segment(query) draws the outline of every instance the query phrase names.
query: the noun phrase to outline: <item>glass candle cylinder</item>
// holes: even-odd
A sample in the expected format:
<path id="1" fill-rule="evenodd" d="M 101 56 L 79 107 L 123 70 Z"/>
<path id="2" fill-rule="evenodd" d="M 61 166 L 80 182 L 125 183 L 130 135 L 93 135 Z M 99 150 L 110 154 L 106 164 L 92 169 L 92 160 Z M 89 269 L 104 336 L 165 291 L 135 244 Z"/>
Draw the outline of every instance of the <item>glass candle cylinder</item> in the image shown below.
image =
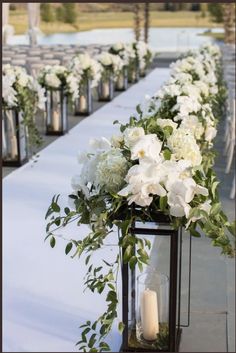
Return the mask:
<path id="1" fill-rule="evenodd" d="M 136 330 L 137 340 L 146 348 L 154 349 L 157 348 L 164 348 L 168 343 L 168 323 L 169 291 L 169 281 L 167 276 L 158 272 L 154 269 L 147 273 L 141 274 L 137 279 L 136 315 L 137 319 L 136 324 Z"/>
<path id="2" fill-rule="evenodd" d="M 142 67 L 140 67 L 140 77 L 145 77 L 147 72 L 147 66 L 146 65 Z"/>
<path id="3" fill-rule="evenodd" d="M 107 75 L 101 78 L 98 87 L 98 97 L 99 101 L 110 101 L 113 99 L 114 93 L 114 79 L 112 74 L 108 75 Z"/>
<path id="4" fill-rule="evenodd" d="M 92 113 L 92 95 L 91 82 L 90 80 L 86 78 L 81 84 L 79 90 L 79 96 L 76 100 L 75 103 L 75 107 L 74 114 L 77 115 L 88 115 Z"/>
<path id="5" fill-rule="evenodd" d="M 47 100 L 46 101 L 46 135 L 62 135 L 68 131 L 68 100 L 66 95 L 63 89 L 61 90 L 47 90 L 46 93 Z"/>
<path id="6" fill-rule="evenodd" d="M 128 72 L 127 67 L 124 67 L 122 71 L 119 74 L 116 80 L 116 84 L 115 87 L 116 91 L 125 91 L 128 87 Z"/>
<path id="7" fill-rule="evenodd" d="M 128 82 L 131 83 L 135 83 L 139 81 L 140 75 L 139 64 L 137 63 L 131 63 L 133 64 L 129 65 L 128 70 Z"/>
<path id="8" fill-rule="evenodd" d="M 28 153 L 27 136 L 25 126 L 23 122 L 22 114 L 15 109 L 2 109 L 2 139 L 3 161 L 3 166 L 19 166 L 25 163 L 28 159 Z"/>

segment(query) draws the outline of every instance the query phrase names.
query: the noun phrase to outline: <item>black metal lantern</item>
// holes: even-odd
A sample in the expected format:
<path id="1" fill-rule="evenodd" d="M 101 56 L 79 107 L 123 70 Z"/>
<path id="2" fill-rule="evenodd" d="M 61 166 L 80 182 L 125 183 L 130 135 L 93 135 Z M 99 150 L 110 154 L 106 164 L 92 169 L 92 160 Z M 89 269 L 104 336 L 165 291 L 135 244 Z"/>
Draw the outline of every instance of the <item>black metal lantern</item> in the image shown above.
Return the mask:
<path id="1" fill-rule="evenodd" d="M 144 237 L 149 239 L 153 245 L 154 256 L 150 255 L 150 263 L 146 267 L 146 271 L 138 274 L 138 268 L 131 270 L 128 264 L 122 263 L 122 299 L 123 297 L 122 310 L 123 322 L 125 326 L 123 333 L 123 339 L 121 351 L 126 352 L 157 352 L 161 351 L 174 352 L 178 351 L 183 326 L 185 327 L 189 326 L 190 300 L 190 280 L 191 258 L 191 236 L 190 239 L 189 251 L 188 314 L 188 325 L 182 325 L 180 320 L 181 306 L 181 281 L 182 259 L 182 227 L 175 231 L 171 226 L 169 217 L 161 213 L 154 213 L 152 220 L 145 223 L 137 221 L 134 221 L 129 233 L 134 237 L 138 236 L 140 238 Z M 135 210 L 133 214 L 138 217 L 139 211 Z M 135 255 L 136 249 L 132 255 Z"/>
<path id="2" fill-rule="evenodd" d="M 3 166 L 7 166 L 12 167 L 20 166 L 28 161 L 28 150 L 26 129 L 24 123 L 23 125 L 23 120 L 22 115 L 17 109 L 11 108 L 13 109 L 2 109 L 2 146 Z"/>
<path id="3" fill-rule="evenodd" d="M 114 77 L 112 73 L 106 73 L 106 75 L 103 75 L 101 78 L 99 82 L 98 89 L 98 100 L 101 101 L 110 101 L 113 99 L 114 95 Z"/>
<path id="4" fill-rule="evenodd" d="M 116 80 L 116 84 L 115 87 L 116 91 L 125 91 L 128 87 L 128 72 L 127 67 L 124 67 L 122 71 L 119 74 Z"/>
<path id="5" fill-rule="evenodd" d="M 130 64 L 128 67 L 128 82 L 131 83 L 136 83 L 138 82 L 140 78 L 140 73 L 139 64 L 136 60 L 135 63 Z"/>
<path id="6" fill-rule="evenodd" d="M 65 134 L 68 130 L 68 98 L 63 89 L 58 90 L 47 90 L 46 93 L 46 135 L 61 135 Z"/>
<path id="7" fill-rule="evenodd" d="M 91 81 L 87 78 L 83 80 L 83 81 L 80 85 L 79 92 L 79 96 L 75 101 L 74 115 L 79 115 L 86 116 L 91 114 L 92 112 L 92 96 Z"/>

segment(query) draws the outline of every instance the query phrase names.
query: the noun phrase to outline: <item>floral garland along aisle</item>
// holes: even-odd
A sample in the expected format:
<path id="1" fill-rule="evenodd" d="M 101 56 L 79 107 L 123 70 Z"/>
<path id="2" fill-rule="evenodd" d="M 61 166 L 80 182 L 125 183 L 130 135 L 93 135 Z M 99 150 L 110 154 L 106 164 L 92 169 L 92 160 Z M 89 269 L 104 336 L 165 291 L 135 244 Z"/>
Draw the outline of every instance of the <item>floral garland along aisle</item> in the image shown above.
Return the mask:
<path id="1" fill-rule="evenodd" d="M 148 97 L 143 105 L 137 106 L 137 111 L 130 119 L 128 124 L 120 126 L 121 135 L 111 137 L 110 141 L 104 138 L 91 141 L 90 152 L 79 155 L 79 161 L 82 165 L 80 176 L 75 176 L 72 180 L 73 193 L 69 195 L 70 205 L 62 210 L 58 203 L 59 195 L 54 196 L 46 215 L 48 222 L 46 230 L 51 247 L 55 246 L 58 229 L 65 227 L 72 222 L 89 225 L 91 229 L 90 233 L 82 239 L 72 239 L 66 243 L 65 254 L 73 253 L 72 258 L 86 254 L 85 264 L 88 268 L 85 281 L 85 287 L 96 293 L 106 292 L 107 310 L 94 322 L 87 321 L 82 327 L 81 340 L 77 343 L 80 351 L 106 351 L 110 349 L 105 339 L 117 318 L 118 295 L 117 290 L 117 274 L 120 268 L 121 248 L 124 250 L 124 261 L 133 269 L 137 264 L 141 270 L 149 259 L 150 241 L 129 235 L 129 230 L 132 220 L 129 210 L 131 205 L 141 208 L 141 220 L 147 220 L 152 212 L 161 211 L 170 216 L 173 228 L 183 225 L 193 236 L 200 237 L 199 228 L 211 239 L 213 245 L 221 248 L 223 254 L 234 257 L 234 250 L 231 244 L 230 234 L 235 235 L 235 223 L 230 223 L 221 208 L 217 191 L 218 182 L 213 169 L 215 153 L 212 148 L 218 121 L 222 113 L 222 103 L 225 98 L 225 90 L 221 75 L 220 52 L 217 46 L 208 45 L 189 53 L 172 65 L 170 79 L 153 98 Z M 114 263 L 108 263 L 105 259 L 101 260 L 101 266 L 95 267 L 92 262 L 92 254 L 102 246 L 115 224 L 119 228 L 118 243 L 120 251 Z M 128 217 L 122 221 L 117 216 L 120 210 L 124 210 Z M 117 327 L 121 333 L 125 325 L 121 321 Z M 136 257 L 132 251 L 134 244 L 138 249 Z"/>

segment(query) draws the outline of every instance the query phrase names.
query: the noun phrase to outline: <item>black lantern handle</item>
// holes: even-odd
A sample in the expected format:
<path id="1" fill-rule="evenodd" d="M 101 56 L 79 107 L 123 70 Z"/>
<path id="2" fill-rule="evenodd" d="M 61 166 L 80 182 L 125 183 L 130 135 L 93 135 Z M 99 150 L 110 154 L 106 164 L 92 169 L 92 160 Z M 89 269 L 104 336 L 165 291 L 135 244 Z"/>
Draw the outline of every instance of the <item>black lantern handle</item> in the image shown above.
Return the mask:
<path id="1" fill-rule="evenodd" d="M 179 326 L 184 327 L 189 327 L 190 323 L 190 314 L 191 296 L 191 275 L 192 253 L 192 237 L 190 233 L 189 248 L 189 270 L 188 287 L 188 307 L 187 314 L 188 312 L 187 324 L 182 324 Z"/>

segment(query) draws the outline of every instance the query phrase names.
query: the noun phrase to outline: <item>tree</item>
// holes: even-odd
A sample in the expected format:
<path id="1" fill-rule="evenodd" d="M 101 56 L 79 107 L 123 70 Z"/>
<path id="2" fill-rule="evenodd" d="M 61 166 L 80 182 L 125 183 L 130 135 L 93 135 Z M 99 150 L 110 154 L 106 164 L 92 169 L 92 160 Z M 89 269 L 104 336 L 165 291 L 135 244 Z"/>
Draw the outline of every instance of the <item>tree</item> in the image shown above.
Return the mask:
<path id="1" fill-rule="evenodd" d="M 223 18 L 225 34 L 225 43 L 235 44 L 235 4 L 233 3 L 226 3 L 222 5 L 223 9 Z"/>
<path id="2" fill-rule="evenodd" d="M 207 13 L 208 6 L 207 5 L 209 4 L 205 3 L 200 3 L 201 15 L 202 18 L 205 18 Z"/>
<path id="3" fill-rule="evenodd" d="M 75 24 L 77 19 L 76 4 L 74 3 L 64 3 L 62 4 L 63 8 L 64 22 L 66 23 Z"/>
<path id="4" fill-rule="evenodd" d="M 213 2 L 215 3 L 209 3 L 208 6 L 208 10 L 210 14 L 213 21 L 214 22 L 218 23 L 222 23 L 223 21 L 223 8 L 222 4 Z"/>
<path id="5" fill-rule="evenodd" d="M 149 4 L 147 1 L 144 5 L 144 40 L 147 44 L 148 42 L 149 33 L 150 19 Z"/>
<path id="6" fill-rule="evenodd" d="M 140 4 L 138 3 L 137 2 L 134 6 L 134 29 L 135 37 L 136 41 L 138 41 L 140 40 L 141 30 L 141 23 L 140 8 Z"/>
<path id="7" fill-rule="evenodd" d="M 53 22 L 54 20 L 54 15 L 52 7 L 50 3 L 41 3 L 40 7 L 41 17 L 42 21 L 47 22 Z"/>

